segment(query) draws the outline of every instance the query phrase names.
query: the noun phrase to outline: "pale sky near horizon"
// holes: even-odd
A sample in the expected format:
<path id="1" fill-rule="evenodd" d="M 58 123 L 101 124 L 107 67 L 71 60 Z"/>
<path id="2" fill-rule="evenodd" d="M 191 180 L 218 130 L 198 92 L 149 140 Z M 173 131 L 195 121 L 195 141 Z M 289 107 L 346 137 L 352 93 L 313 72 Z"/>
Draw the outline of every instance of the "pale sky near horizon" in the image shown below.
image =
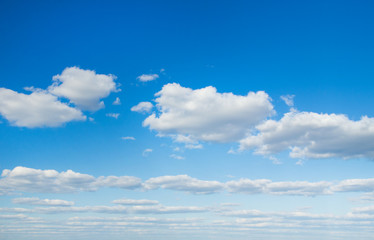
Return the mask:
<path id="1" fill-rule="evenodd" d="M 178 239 L 259 240 L 284 239 L 307 240 L 333 239 L 346 240 L 371 240 L 374 233 L 374 84 L 374 44 L 374 4 L 368 1 L 233 1 L 70 1 L 0 1 L 0 240 L 83 239 L 97 240 L 138 239 L 150 240 Z"/>

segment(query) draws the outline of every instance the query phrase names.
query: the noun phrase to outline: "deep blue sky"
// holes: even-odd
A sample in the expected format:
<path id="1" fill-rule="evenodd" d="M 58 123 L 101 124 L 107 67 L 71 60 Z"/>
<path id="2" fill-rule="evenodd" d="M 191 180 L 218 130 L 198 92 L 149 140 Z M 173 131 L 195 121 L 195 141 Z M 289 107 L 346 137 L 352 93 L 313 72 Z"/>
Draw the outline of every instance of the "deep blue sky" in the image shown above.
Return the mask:
<path id="1" fill-rule="evenodd" d="M 181 213 L 170 216 L 176 217 L 227 220 L 227 216 L 217 214 L 227 210 L 215 209 L 223 203 L 238 204 L 237 209 L 268 211 L 272 217 L 305 208 L 314 214 L 336 214 L 344 217 L 358 207 L 373 207 L 370 202 L 361 201 L 365 193 L 374 197 L 371 179 L 367 181 L 366 188 L 338 190 L 339 181 L 350 179 L 370 179 L 373 175 L 373 156 L 365 152 L 359 157 L 343 156 L 334 148 L 335 157 L 303 159 L 303 164 L 294 164 L 299 160 L 289 156 L 289 148 L 273 155 L 283 164 L 276 164 L 265 154 L 254 154 L 253 149 L 230 155 L 229 150 L 238 148 L 238 141 L 219 142 L 202 140 L 203 149 L 189 149 L 167 136 L 157 136 L 162 130 L 151 130 L 141 124 L 150 114 L 140 114 L 129 109 L 143 101 L 154 102 L 156 93 L 170 82 L 194 90 L 213 85 L 219 94 L 231 92 L 236 95 L 245 95 L 250 91 L 266 91 L 277 114 L 268 118 L 280 120 L 290 109 L 279 97 L 294 94 L 295 108 L 301 112 L 344 114 L 356 123 L 364 116 L 374 117 L 374 13 L 374 2 L 370 1 L 47 1 L 8 1 L 0 0 L 0 88 L 29 94 L 23 87 L 47 89 L 55 75 L 62 74 L 64 69 L 75 66 L 81 69 L 95 71 L 99 74 L 115 75 L 122 92 L 113 92 L 103 99 L 106 107 L 95 112 L 84 111 L 83 114 L 95 121 L 69 122 L 57 127 L 20 127 L 10 123 L 0 109 L 0 170 L 13 169 L 19 166 L 35 169 L 53 169 L 60 172 L 69 170 L 94 176 L 133 176 L 141 178 L 143 183 L 149 178 L 170 175 L 187 175 L 198 179 L 223 182 L 242 179 L 266 179 L 276 182 L 306 181 L 331 183 L 328 188 L 331 192 L 317 192 L 314 196 L 272 192 L 248 193 L 231 191 L 229 187 L 207 195 L 191 189 L 179 188 L 123 190 L 115 187 L 89 191 L 83 187 L 73 193 L 44 190 L 40 192 L 10 184 L 5 174 L 0 180 L 0 196 L 6 183 L 19 195 L 5 194 L 0 197 L 0 223 L 8 218 L 4 214 L 20 214 L 3 208 L 24 207 L 31 210 L 34 206 L 17 205 L 12 199 L 19 197 L 32 197 L 75 201 L 75 206 L 113 205 L 111 201 L 122 198 L 159 200 L 164 205 L 209 206 L 208 213 Z M 335 231 L 343 231 L 347 238 L 361 232 L 362 240 L 369 239 L 374 222 L 370 220 L 362 232 L 354 227 L 346 233 L 344 224 L 319 231 L 310 230 L 311 239 L 327 239 Z M 102 213 L 71 212 L 48 215 L 35 211 L 30 216 L 41 217 L 69 229 L 69 217 L 96 216 L 114 216 Z M 0 240 L 7 239 L 18 240 L 27 238 L 25 223 L 13 222 L 3 228 L 6 233 Z M 348 135 L 359 142 L 352 149 L 370 147 L 373 134 L 369 124 L 367 128 L 368 136 Z M 154 239 L 191 237 L 188 228 L 175 233 L 166 229 Z M 268 229 L 255 228 L 234 239 L 245 239 L 252 231 L 270 239 L 288 238 L 286 234 L 264 235 Z M 210 225 L 219 235 L 204 231 L 195 239 L 233 239 L 220 236 L 219 225 Z M 137 77 L 143 74 L 158 74 L 159 78 L 149 82 L 140 82 Z M 43 229 L 34 239 L 50 239 L 49 230 Z M 89 235 L 90 228 L 81 239 L 94 239 L 101 235 Z M 26 231 L 19 233 L 9 231 L 8 227 L 19 227 Z M 239 216 L 231 216 L 228 221 L 245 221 Z M 119 113 L 119 119 L 107 117 L 107 113 Z M 144 215 L 135 212 L 129 215 L 157 217 L 151 213 Z M 121 105 L 112 105 L 117 96 L 121 99 Z M 134 141 L 120 139 L 127 136 L 136 137 Z M 328 143 L 332 142 L 346 136 L 342 133 Z M 128 239 L 144 239 L 135 234 Z M 147 226 L 141 226 L 139 231 L 149 230 Z M 66 103 L 70 101 L 65 97 L 58 100 Z M 153 149 L 149 154 L 143 153 L 145 149 Z M 296 234 L 293 239 L 304 240 Z M 111 235 L 110 240 L 115 240 L 117 236 Z M 62 233 L 57 239 L 65 239 Z M 333 222 L 338 218 L 326 219 Z"/>

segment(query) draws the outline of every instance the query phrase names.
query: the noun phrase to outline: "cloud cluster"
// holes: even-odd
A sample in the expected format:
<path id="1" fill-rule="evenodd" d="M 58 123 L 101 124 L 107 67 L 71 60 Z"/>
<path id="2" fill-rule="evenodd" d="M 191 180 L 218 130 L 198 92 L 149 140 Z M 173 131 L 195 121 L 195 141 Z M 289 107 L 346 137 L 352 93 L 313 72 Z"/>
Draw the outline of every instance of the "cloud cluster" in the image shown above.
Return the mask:
<path id="1" fill-rule="evenodd" d="M 250 92 L 245 96 L 235 95 L 231 93 L 218 93 L 214 87 L 207 87 L 195 90 L 183 87 L 175 83 L 163 85 L 163 89 L 156 94 L 156 100 L 158 112 L 151 115 L 144 120 L 143 125 L 157 131 L 161 135 L 178 136 L 182 136 L 190 141 L 201 141 L 224 142 L 237 141 L 243 138 L 250 129 L 262 121 L 273 113 L 273 106 L 270 102 L 269 96 L 264 92 Z"/>
<path id="2" fill-rule="evenodd" d="M 374 192 L 374 179 L 348 179 L 337 182 L 332 182 L 322 181 L 316 182 L 300 181 L 274 182 L 269 179 L 242 179 L 225 182 L 202 180 L 191 177 L 187 175 L 162 176 L 156 177 L 143 181 L 139 178 L 131 176 L 104 176 L 96 177 L 86 174 L 78 173 L 71 170 L 60 172 L 53 170 L 44 170 L 21 167 L 17 167 L 12 170 L 4 169 L 0 179 L 0 195 L 9 194 L 15 192 L 44 193 L 62 193 L 82 191 L 95 191 L 101 188 L 107 187 L 133 190 L 137 189 L 146 191 L 160 189 L 166 189 L 176 191 L 180 191 L 195 194 L 211 194 L 226 191 L 232 193 L 255 194 L 288 195 L 313 196 L 331 194 L 341 192 L 362 192 L 370 193 Z M 21 198 L 15 201 L 37 205 L 69 204 L 66 202 L 57 201 L 45 199 Z M 117 204 L 129 205 L 141 202 L 141 200 L 132 201 L 125 199 L 116 201 Z"/>
<path id="3" fill-rule="evenodd" d="M 274 154 L 289 149 L 291 150 L 290 156 L 294 158 L 329 158 L 334 157 L 345 158 L 374 158 L 374 118 L 363 117 L 357 121 L 350 120 L 345 115 L 337 114 L 321 114 L 310 112 L 298 112 L 294 111 L 286 114 L 278 121 L 272 120 L 268 120 L 256 126 L 257 134 L 253 134 L 240 141 L 240 150 L 253 149 L 260 154 Z"/>
<path id="4" fill-rule="evenodd" d="M 0 181 L 0 194 L 8 194 L 17 191 L 23 192 L 48 193 L 62 193 L 82 191 L 95 191 L 100 187 L 114 187 L 128 189 L 139 188 L 141 185 L 141 181 L 139 178 L 127 176 L 115 177 L 117 176 L 100 177 L 96 178 L 90 175 L 78 173 L 71 170 L 60 172 L 55 171 L 57 170 L 44 170 L 21 167 L 16 167 L 12 170 L 7 169 L 3 170 Z"/>
<path id="5" fill-rule="evenodd" d="M 14 126 L 31 128 L 40 127 L 56 127 L 72 121 L 85 121 L 87 117 L 83 115 L 82 110 L 95 111 L 105 106 L 101 99 L 106 97 L 112 92 L 119 91 L 114 81 L 116 77 L 112 75 L 97 74 L 93 71 L 89 70 L 84 70 L 77 67 L 65 68 L 61 75 L 57 75 L 53 77 L 53 83 L 47 90 L 37 89 L 33 87 L 24 88 L 32 92 L 29 94 L 20 93 L 4 88 L 0 88 L 0 114 Z M 63 101 L 63 99 L 70 100 L 69 104 Z"/>

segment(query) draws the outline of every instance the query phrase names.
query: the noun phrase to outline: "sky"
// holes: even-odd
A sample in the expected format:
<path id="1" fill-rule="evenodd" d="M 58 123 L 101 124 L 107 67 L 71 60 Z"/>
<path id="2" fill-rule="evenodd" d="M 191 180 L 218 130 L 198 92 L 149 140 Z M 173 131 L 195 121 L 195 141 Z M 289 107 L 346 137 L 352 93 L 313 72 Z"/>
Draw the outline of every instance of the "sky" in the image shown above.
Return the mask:
<path id="1" fill-rule="evenodd" d="M 371 240 L 374 233 L 374 84 L 374 30 L 373 2 L 367 1 L 83 1 L 16 1 L 1 0 L 0 7 L 0 240 L 87 239 L 163 240 L 167 239 L 268 240 L 294 239 L 301 240 Z"/>

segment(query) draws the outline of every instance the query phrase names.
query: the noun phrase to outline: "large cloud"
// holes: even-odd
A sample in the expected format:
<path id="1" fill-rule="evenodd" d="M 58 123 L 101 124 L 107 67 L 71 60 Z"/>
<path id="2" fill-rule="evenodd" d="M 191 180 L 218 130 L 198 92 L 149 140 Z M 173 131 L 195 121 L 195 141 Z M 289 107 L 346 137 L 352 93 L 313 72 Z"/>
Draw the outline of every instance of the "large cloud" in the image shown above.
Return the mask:
<path id="1" fill-rule="evenodd" d="M 254 126 L 273 113 L 273 107 L 267 94 L 261 91 L 255 93 L 250 91 L 246 96 L 241 96 L 230 93 L 218 93 L 216 89 L 211 86 L 195 90 L 183 87 L 178 84 L 174 83 L 165 85 L 156 95 L 157 106 L 159 111 L 158 115 L 155 113 L 146 118 L 143 125 L 157 131 L 162 135 L 171 135 L 177 138 L 178 134 L 186 137 L 191 141 L 203 141 L 224 142 L 237 141 L 245 136 L 250 130 Z"/>
<path id="2" fill-rule="evenodd" d="M 89 70 L 84 70 L 77 67 L 69 67 L 64 70 L 61 75 L 57 75 L 53 77 L 54 84 L 48 88 L 49 92 L 57 96 L 67 98 L 79 108 L 85 110 L 95 111 L 99 109 L 104 107 L 104 102 L 100 99 L 107 97 L 112 92 L 118 91 L 115 81 L 116 77 L 112 75 L 96 74 L 95 71 Z"/>
<path id="3" fill-rule="evenodd" d="M 71 107 L 66 104 L 59 101 L 57 97 L 45 91 L 37 90 L 29 94 L 20 93 L 4 88 L 0 88 L 0 114 L 8 120 L 14 126 L 34 128 L 35 127 L 56 127 L 71 121 L 82 121 L 87 120 L 80 110 Z"/>
<path id="4" fill-rule="evenodd" d="M 363 117 L 357 121 L 350 120 L 345 115 L 337 114 L 321 114 L 310 112 L 298 112 L 294 111 L 286 114 L 279 121 L 269 120 L 257 126 L 258 133 L 255 135 L 251 135 L 240 141 L 240 147 L 242 150 L 247 149 L 253 149 L 260 154 L 274 154 L 291 148 L 290 156 L 294 158 L 327 158 L 331 157 L 352 158 L 374 158 L 374 118 Z"/>

